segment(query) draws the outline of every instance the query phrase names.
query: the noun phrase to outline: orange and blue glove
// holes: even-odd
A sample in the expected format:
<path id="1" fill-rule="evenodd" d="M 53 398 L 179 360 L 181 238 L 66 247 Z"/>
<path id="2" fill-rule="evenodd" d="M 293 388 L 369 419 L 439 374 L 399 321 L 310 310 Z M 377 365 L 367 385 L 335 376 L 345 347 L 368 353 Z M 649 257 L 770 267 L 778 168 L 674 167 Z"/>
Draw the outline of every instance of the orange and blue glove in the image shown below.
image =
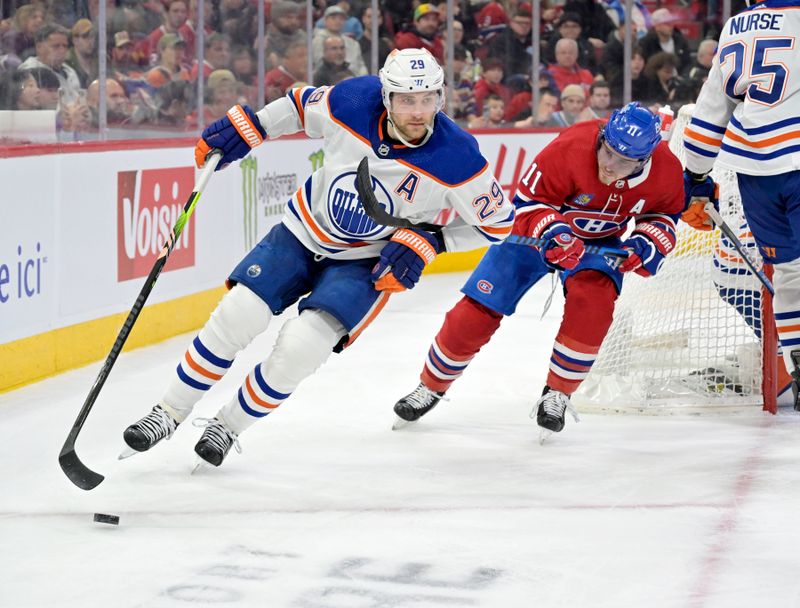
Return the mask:
<path id="1" fill-rule="evenodd" d="M 218 171 L 224 168 L 230 163 L 245 157 L 251 149 L 261 144 L 267 135 L 259 119 L 250 107 L 246 105 L 236 105 L 231 108 L 224 117 L 214 122 L 205 128 L 195 146 L 195 158 L 197 167 L 202 168 L 209 152 L 213 149 L 220 149 L 223 155 L 216 169 Z"/>
<path id="2" fill-rule="evenodd" d="M 417 229 L 409 228 L 403 228 L 396 231 L 389 242 L 383 248 L 380 253 L 380 259 L 373 269 L 371 277 L 377 290 L 393 293 L 413 288 L 419 280 L 423 270 L 444 248 L 444 244 L 432 233 Z"/>
<path id="3" fill-rule="evenodd" d="M 719 187 L 710 176 L 691 172 L 687 169 L 684 174 L 685 209 L 681 216 L 682 220 L 693 228 L 702 231 L 710 231 L 713 227 L 713 223 L 705 210 L 705 204 L 710 201 L 719 212 Z"/>

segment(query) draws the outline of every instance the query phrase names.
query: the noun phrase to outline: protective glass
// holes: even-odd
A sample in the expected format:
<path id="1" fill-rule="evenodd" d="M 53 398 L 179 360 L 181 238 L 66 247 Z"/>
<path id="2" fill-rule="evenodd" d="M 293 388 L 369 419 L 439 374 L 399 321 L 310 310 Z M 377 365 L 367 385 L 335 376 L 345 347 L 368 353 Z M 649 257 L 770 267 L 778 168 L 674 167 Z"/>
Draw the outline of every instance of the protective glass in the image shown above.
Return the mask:
<path id="1" fill-rule="evenodd" d="M 440 92 L 417 92 L 415 93 L 393 93 L 391 97 L 391 111 L 395 114 L 417 114 L 434 113 L 440 110 L 442 106 L 442 96 Z"/>
<path id="2" fill-rule="evenodd" d="M 625 175 L 629 175 L 636 172 L 641 168 L 645 161 L 628 158 L 620 155 L 614 151 L 603 141 L 598 151 L 598 159 L 601 165 L 610 169 L 619 174 Z"/>

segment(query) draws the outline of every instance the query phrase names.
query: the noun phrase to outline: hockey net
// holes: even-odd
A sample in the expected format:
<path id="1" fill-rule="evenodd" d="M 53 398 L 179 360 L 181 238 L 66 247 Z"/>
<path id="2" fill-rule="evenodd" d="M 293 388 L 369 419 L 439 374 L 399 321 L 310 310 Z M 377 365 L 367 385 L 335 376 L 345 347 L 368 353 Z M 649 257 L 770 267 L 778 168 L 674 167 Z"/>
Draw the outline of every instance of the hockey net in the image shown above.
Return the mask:
<path id="1" fill-rule="evenodd" d="M 602 410 L 633 413 L 722 412 L 762 407 L 774 412 L 776 391 L 773 377 L 776 359 L 772 328 L 771 301 L 728 240 L 717 230 L 701 232 L 679 221 L 676 248 L 667 258 L 656 277 L 644 278 L 634 274 L 627 275 L 615 311 L 613 323 L 590 373 L 571 400 L 582 410 Z M 715 167 L 712 176 L 720 186 L 720 211 L 727 224 L 738 234 L 752 260 L 762 263 L 744 218 L 735 173 Z M 683 131 L 691 117 L 693 106 L 684 106 L 677 116 L 671 130 L 670 147 L 684 165 Z M 762 322 L 768 328 L 766 344 L 760 339 Z"/>

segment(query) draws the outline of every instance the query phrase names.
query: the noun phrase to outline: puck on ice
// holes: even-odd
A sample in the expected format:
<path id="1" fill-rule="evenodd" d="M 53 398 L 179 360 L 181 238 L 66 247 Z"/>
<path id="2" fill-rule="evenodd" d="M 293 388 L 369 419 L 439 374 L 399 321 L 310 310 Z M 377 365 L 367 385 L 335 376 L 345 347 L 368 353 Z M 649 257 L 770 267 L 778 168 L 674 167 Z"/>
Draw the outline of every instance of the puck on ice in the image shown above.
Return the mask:
<path id="1" fill-rule="evenodd" d="M 94 522 L 107 524 L 118 525 L 120 520 L 119 516 L 115 515 L 106 514 L 98 513 L 94 513 L 93 520 Z"/>

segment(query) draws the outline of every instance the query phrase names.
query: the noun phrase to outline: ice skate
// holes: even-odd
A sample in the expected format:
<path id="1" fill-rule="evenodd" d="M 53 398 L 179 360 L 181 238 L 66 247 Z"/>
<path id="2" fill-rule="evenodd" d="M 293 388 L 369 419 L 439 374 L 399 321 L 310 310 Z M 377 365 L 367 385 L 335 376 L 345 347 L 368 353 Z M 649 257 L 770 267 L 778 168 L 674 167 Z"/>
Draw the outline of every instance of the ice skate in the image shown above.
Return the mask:
<path id="1" fill-rule="evenodd" d="M 420 383 L 413 392 L 400 399 L 394 406 L 394 411 L 397 417 L 392 427 L 393 430 L 397 430 L 417 421 L 421 417 L 435 407 L 442 398 L 444 398 L 444 393 L 440 393 L 430 390 L 424 383 Z"/>
<path id="2" fill-rule="evenodd" d="M 792 379 L 791 387 L 793 398 L 793 409 L 796 411 L 800 411 L 800 350 L 794 350 L 790 352 L 790 357 L 794 365 L 794 369 L 791 373 Z"/>
<path id="3" fill-rule="evenodd" d="M 241 450 L 237 435 L 216 418 L 198 418 L 193 421 L 193 425 L 199 427 L 205 427 L 202 436 L 195 446 L 194 450 L 201 460 L 201 464 L 206 463 L 215 467 L 220 466 L 233 445 L 239 454 Z M 196 466 L 193 472 L 200 468 Z"/>
<path id="4" fill-rule="evenodd" d="M 145 417 L 126 428 L 123 434 L 123 438 L 128 447 L 119 455 L 118 459 L 124 459 L 141 452 L 147 451 L 163 439 L 169 439 L 175 431 L 179 423 L 158 404 Z"/>
<path id="5" fill-rule="evenodd" d="M 565 427 L 565 411 L 569 411 L 576 423 L 579 422 L 579 417 L 568 396 L 562 392 L 552 390 L 548 387 L 545 387 L 544 391 L 530 415 L 531 419 L 535 416 L 540 429 L 540 436 L 539 441 L 541 445 L 554 433 L 560 432 Z"/>

